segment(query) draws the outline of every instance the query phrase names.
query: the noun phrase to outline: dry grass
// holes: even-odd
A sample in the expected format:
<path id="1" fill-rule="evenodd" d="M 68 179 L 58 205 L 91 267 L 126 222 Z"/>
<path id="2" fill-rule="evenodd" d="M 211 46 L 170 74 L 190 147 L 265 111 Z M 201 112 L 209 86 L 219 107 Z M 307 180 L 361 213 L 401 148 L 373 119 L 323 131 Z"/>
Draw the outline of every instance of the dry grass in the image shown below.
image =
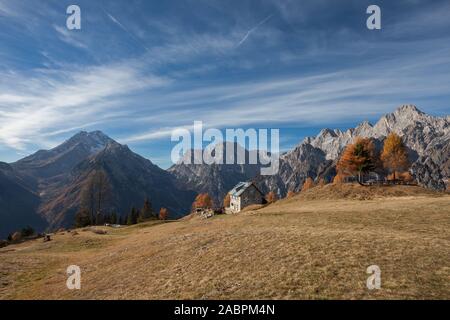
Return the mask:
<path id="1" fill-rule="evenodd" d="M 376 299 L 380 298 L 433 299 L 450 299 L 450 196 L 417 194 L 412 196 L 365 200 L 306 200 L 300 195 L 257 210 L 237 215 L 217 216 L 210 219 L 189 219 L 173 223 L 152 223 L 121 229 L 108 229 L 106 236 L 79 230 L 79 235 L 57 234 L 51 242 L 43 243 L 38 240 L 0 249 L 0 299 L 261 299 Z M 70 292 L 65 286 L 67 265 L 78 264 L 82 270 L 82 290 Z M 370 292 L 366 287 L 366 267 L 374 264 L 379 265 L 382 272 L 382 289 Z"/>

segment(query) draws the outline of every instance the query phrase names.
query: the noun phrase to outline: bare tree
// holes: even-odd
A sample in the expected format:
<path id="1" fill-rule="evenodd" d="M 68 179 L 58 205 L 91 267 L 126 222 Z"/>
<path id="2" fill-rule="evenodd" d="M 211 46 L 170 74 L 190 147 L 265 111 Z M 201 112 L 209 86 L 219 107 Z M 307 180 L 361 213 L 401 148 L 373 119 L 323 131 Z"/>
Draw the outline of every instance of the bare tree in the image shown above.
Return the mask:
<path id="1" fill-rule="evenodd" d="M 112 191 L 110 182 L 106 174 L 103 170 L 99 170 L 93 172 L 89 178 L 87 184 L 83 189 L 81 195 L 81 205 L 84 209 L 88 210 L 91 216 L 91 220 L 95 221 L 98 215 L 102 215 L 105 208 L 109 203 L 111 199 L 111 195 Z"/>

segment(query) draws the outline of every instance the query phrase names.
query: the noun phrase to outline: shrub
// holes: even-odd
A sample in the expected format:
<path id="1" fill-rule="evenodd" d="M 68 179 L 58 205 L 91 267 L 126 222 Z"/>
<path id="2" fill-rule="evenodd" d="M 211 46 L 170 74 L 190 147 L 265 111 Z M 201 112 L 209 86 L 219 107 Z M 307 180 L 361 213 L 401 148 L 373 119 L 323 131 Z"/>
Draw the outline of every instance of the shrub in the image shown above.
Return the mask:
<path id="1" fill-rule="evenodd" d="M 33 228 L 29 226 L 26 226 L 28 227 L 22 229 L 21 232 L 21 236 L 24 237 L 29 237 L 35 234 L 35 232 Z"/>
<path id="2" fill-rule="evenodd" d="M 21 232 L 16 232 L 12 234 L 11 239 L 12 242 L 17 242 L 21 240 L 22 240 L 22 236 Z"/>
<path id="3" fill-rule="evenodd" d="M 295 196 L 296 193 L 294 191 L 290 190 L 287 194 L 287 198 L 293 198 L 291 197 Z"/>
<path id="4" fill-rule="evenodd" d="M 315 186 L 314 182 L 312 178 L 308 177 L 305 181 L 301 190 L 302 192 L 312 188 Z"/>
<path id="5" fill-rule="evenodd" d="M 333 179 L 333 184 L 340 184 L 344 183 L 345 179 L 344 175 L 343 175 L 340 173 L 338 173 Z"/>
<path id="6" fill-rule="evenodd" d="M 266 195 L 266 200 L 268 204 L 275 203 L 278 199 L 277 195 L 272 191 L 270 192 Z"/>
<path id="7" fill-rule="evenodd" d="M 162 220 L 167 220 L 169 216 L 169 213 L 168 209 L 164 208 L 161 208 L 159 214 L 159 219 Z"/>
<path id="8" fill-rule="evenodd" d="M 75 227 L 78 228 L 83 228 L 89 226 L 91 223 L 91 218 L 90 214 L 88 210 L 84 208 L 83 208 L 76 214 L 75 219 Z"/>

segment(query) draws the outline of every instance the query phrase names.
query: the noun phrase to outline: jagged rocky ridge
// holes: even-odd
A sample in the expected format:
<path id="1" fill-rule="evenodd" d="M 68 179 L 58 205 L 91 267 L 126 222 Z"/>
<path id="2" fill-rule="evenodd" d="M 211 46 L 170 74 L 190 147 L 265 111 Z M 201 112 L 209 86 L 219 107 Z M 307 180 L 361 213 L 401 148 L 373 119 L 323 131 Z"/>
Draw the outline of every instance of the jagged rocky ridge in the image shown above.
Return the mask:
<path id="1" fill-rule="evenodd" d="M 439 190 L 445 189 L 444 181 L 449 175 L 450 140 L 449 117 L 444 118 L 427 115 L 412 105 L 403 105 L 393 113 L 383 116 L 374 126 L 366 121 L 356 127 L 345 131 L 328 129 L 324 129 L 315 137 L 308 137 L 292 150 L 280 156 L 280 166 L 278 174 L 271 176 L 259 176 L 259 167 L 250 169 L 242 165 L 195 165 L 177 164 L 168 170 L 176 176 L 185 188 L 199 192 L 209 192 L 219 204 L 229 189 L 238 182 L 251 179 L 255 181 L 262 191 L 266 192 L 271 191 L 277 192 L 280 197 L 284 197 L 289 190 L 299 191 L 307 177 L 317 179 L 324 178 L 329 181 L 337 174 L 335 168 L 338 159 L 345 146 L 354 141 L 356 137 L 369 137 L 374 139 L 376 146 L 381 147 L 385 138 L 389 133 L 394 132 L 400 135 L 409 149 L 412 166 L 411 171 L 419 183 L 423 186 Z"/>
<path id="2" fill-rule="evenodd" d="M 444 180 L 448 178 L 450 173 L 450 134 L 449 117 L 444 118 L 427 115 L 412 105 L 403 105 L 393 113 L 385 115 L 374 125 L 366 121 L 355 128 L 345 131 L 328 129 L 324 129 L 315 137 L 309 137 L 293 150 L 283 155 L 280 160 L 280 169 L 278 175 L 267 177 L 257 177 L 256 181 L 264 191 L 271 190 L 278 192 L 279 196 L 285 196 L 289 190 L 299 191 L 307 176 L 315 179 L 324 178 L 330 181 L 335 174 L 336 163 L 345 146 L 353 142 L 358 137 L 366 137 L 373 138 L 377 146 L 381 147 L 384 140 L 391 132 L 397 133 L 403 140 L 405 144 L 409 149 L 410 159 L 412 163 L 411 172 L 421 186 L 439 190 L 445 189 Z"/>

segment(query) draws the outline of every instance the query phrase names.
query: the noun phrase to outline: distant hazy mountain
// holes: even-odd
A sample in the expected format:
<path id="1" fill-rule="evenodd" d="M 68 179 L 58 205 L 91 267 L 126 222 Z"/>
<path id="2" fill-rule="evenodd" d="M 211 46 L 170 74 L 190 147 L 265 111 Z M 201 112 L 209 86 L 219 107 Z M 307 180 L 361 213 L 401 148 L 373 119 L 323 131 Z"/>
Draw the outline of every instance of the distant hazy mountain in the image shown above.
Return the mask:
<path id="1" fill-rule="evenodd" d="M 226 143 L 222 143 L 224 163 L 227 159 L 235 159 L 234 164 L 214 164 L 210 165 L 202 164 L 194 164 L 194 154 L 203 152 L 200 150 L 192 150 L 186 153 L 178 163 L 167 170 L 177 179 L 180 186 L 187 190 L 193 190 L 198 193 L 208 193 L 212 198 L 216 206 L 221 206 L 223 199 L 227 192 L 231 190 L 239 181 L 246 181 L 251 179 L 259 174 L 260 165 L 256 164 L 238 164 L 237 159 L 237 154 L 239 149 L 244 154 L 248 162 L 250 156 L 250 152 L 244 149 L 239 144 Z M 233 154 L 227 154 L 227 145 L 232 148 L 229 150 L 234 150 Z"/>

